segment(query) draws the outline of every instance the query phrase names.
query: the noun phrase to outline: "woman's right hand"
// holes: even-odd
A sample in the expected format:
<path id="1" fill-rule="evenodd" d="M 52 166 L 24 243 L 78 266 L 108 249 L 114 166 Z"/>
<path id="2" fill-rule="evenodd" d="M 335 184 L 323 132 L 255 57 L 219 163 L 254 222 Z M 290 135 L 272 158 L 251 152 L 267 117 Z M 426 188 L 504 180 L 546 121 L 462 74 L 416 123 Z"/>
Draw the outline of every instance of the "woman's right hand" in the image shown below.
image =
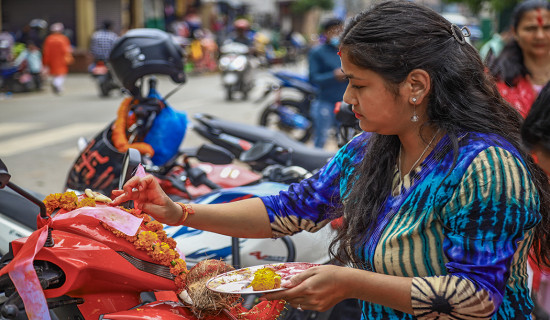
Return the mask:
<path id="1" fill-rule="evenodd" d="M 152 216 L 156 220 L 165 224 L 174 224 L 180 220 L 183 213 L 181 207 L 171 200 L 162 189 L 156 178 L 149 174 L 143 177 L 134 176 L 125 183 L 122 190 L 113 190 L 112 195 L 116 197 L 110 205 L 117 206 L 127 201 L 133 200 L 137 208 Z"/>

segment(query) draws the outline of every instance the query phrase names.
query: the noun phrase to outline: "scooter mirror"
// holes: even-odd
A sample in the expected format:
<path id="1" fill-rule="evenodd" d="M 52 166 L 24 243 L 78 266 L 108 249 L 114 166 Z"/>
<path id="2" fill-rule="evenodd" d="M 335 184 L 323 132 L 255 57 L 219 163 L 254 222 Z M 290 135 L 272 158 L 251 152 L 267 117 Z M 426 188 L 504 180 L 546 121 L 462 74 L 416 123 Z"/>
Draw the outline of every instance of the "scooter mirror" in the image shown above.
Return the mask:
<path id="1" fill-rule="evenodd" d="M 0 189 L 3 189 L 8 183 L 11 177 L 11 176 L 8 172 L 6 165 L 3 163 L 1 159 L 0 160 Z"/>
<path id="2" fill-rule="evenodd" d="M 235 157 L 230 151 L 220 146 L 215 145 L 211 144 L 203 144 L 198 150 L 196 154 L 197 159 L 202 162 L 208 162 L 214 164 L 221 165 L 228 164 L 232 163 Z"/>
<path id="3" fill-rule="evenodd" d="M 129 148 L 126 153 L 123 159 L 122 169 L 121 174 L 119 180 L 119 184 L 118 188 L 121 189 L 128 180 L 132 177 L 141 161 L 141 154 L 137 149 Z"/>
<path id="4" fill-rule="evenodd" d="M 242 152 L 239 159 L 244 162 L 251 162 L 258 161 L 270 154 L 271 151 L 275 148 L 275 144 L 271 142 L 265 141 L 260 141 L 255 143 L 251 148 L 247 150 Z"/>

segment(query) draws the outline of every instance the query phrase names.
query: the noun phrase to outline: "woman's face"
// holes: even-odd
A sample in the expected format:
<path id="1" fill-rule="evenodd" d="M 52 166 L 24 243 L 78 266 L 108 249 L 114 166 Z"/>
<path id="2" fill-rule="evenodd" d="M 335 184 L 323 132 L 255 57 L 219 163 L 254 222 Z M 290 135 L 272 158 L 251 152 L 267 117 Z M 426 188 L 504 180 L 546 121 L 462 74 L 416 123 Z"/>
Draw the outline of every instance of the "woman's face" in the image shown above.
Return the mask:
<path id="1" fill-rule="evenodd" d="M 515 38 L 523 52 L 524 55 L 536 58 L 548 56 L 550 53 L 550 13 L 547 9 L 539 9 L 526 11 L 519 21 L 517 28 L 515 30 Z"/>
<path id="2" fill-rule="evenodd" d="M 401 93 L 396 97 L 393 92 L 388 90 L 386 82 L 381 76 L 374 72 L 357 66 L 350 62 L 346 54 L 342 51 L 341 56 L 342 70 L 349 80 L 348 85 L 344 94 L 344 101 L 353 106 L 353 111 L 359 120 L 359 125 L 362 130 L 369 132 L 374 132 L 385 135 L 393 135 L 400 134 L 403 128 L 410 127 L 411 123 L 410 119 L 412 115 L 410 106 L 407 101 Z"/>

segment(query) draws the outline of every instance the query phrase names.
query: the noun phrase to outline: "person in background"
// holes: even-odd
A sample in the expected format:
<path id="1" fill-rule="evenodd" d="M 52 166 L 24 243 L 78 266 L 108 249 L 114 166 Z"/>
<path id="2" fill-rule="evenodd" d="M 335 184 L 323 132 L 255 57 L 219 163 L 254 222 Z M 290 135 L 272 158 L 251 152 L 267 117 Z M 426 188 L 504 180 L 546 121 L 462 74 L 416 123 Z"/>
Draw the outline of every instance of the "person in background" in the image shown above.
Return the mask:
<path id="1" fill-rule="evenodd" d="M 411 1 L 394 0 L 377 3 L 372 9 L 358 14 L 346 26 L 340 43 L 341 68 L 349 82 L 342 99 L 352 106 L 363 132 L 356 136 L 313 176 L 291 186 L 280 194 L 221 204 L 179 204 L 168 198 L 153 175 L 133 176 L 121 190 L 113 192 L 115 206 L 133 199 L 139 208 L 162 223 L 189 227 L 241 238 L 279 237 L 303 231 L 315 232 L 331 221 L 341 217 L 343 222 L 331 244 L 331 252 L 343 265 L 322 265 L 311 268 L 282 283 L 286 290 L 265 294 L 262 299 L 287 301 L 293 308 L 325 311 L 346 298 L 362 300 L 362 319 L 530 319 L 533 305 L 527 285 L 527 257 L 531 249 L 539 264 L 550 265 L 550 185 L 547 177 L 522 147 L 520 129 L 523 118 L 498 92 L 476 49 L 468 43 L 461 29 L 430 8 Z"/>
<path id="2" fill-rule="evenodd" d="M 541 89 L 550 79 L 550 2 L 543 0 L 529 0 L 519 3 L 514 10 L 511 23 L 511 32 L 512 36 L 497 58 L 488 64 L 490 73 L 495 77 L 499 91 L 507 101 L 519 110 L 521 114 L 525 117 Z"/>
<path id="3" fill-rule="evenodd" d="M 250 36 L 250 23 L 247 19 L 241 18 L 236 20 L 235 20 L 233 24 L 234 29 L 231 38 L 232 41 L 239 43 L 241 43 L 251 48 L 252 48 L 253 44 L 253 40 Z"/>
<path id="4" fill-rule="evenodd" d="M 43 45 L 43 64 L 47 72 L 52 78 L 52 89 L 55 94 L 59 94 L 63 91 L 63 87 L 66 76 L 69 70 L 69 65 L 73 63 L 74 59 L 72 55 L 72 49 L 69 38 L 63 34 L 64 26 L 61 22 L 55 22 L 50 27 L 50 34 L 46 38 Z"/>
<path id="5" fill-rule="evenodd" d="M 322 32 L 327 41 L 311 49 L 308 55 L 309 73 L 310 82 L 318 87 L 318 93 L 311 106 L 310 115 L 313 121 L 313 142 L 315 147 L 320 148 L 324 147 L 328 138 L 328 132 L 336 127 L 336 121 L 334 113 L 335 103 L 342 100 L 342 97 L 346 88 L 345 76 L 340 67 L 340 59 L 338 55 L 339 37 L 343 27 L 343 21 L 339 19 L 334 18 L 326 21 L 322 24 Z"/>
<path id="6" fill-rule="evenodd" d="M 525 146 L 533 155 L 536 159 L 538 164 L 550 178 L 550 82 L 543 87 L 531 108 L 523 124 L 521 132 L 522 140 Z M 536 319 L 548 319 L 550 314 L 550 268 L 539 268 L 535 263 L 529 262 L 533 272 L 532 277 L 532 291 L 536 306 L 534 312 Z"/>
<path id="7" fill-rule="evenodd" d="M 42 54 L 40 50 L 33 41 L 29 40 L 26 45 L 26 47 L 17 57 L 14 62 L 14 66 L 21 66 L 21 64 L 26 63 L 28 70 L 32 77 L 36 90 L 41 90 L 42 86 L 42 75 L 43 69 L 42 58 Z"/>
<path id="8" fill-rule="evenodd" d="M 104 20 L 102 24 L 102 28 L 94 32 L 92 35 L 90 43 L 90 51 L 94 58 L 94 61 L 102 60 L 103 61 L 107 61 L 109 57 L 109 54 L 114 44 L 118 38 L 118 36 L 112 29 L 112 22 L 108 20 Z"/>

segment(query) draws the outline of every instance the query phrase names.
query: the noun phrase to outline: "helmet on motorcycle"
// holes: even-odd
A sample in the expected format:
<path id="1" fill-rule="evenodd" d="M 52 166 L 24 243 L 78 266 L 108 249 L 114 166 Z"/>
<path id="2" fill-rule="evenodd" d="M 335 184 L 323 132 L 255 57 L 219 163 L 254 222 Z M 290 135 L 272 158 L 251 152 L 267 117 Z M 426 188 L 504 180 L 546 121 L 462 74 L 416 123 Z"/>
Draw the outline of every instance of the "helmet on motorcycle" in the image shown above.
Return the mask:
<path id="1" fill-rule="evenodd" d="M 113 72 L 116 80 L 125 88 L 135 95 L 139 90 L 135 84 L 137 80 L 147 75 L 154 74 L 162 74 L 169 75 L 175 83 L 184 83 L 186 79 L 184 71 L 184 55 L 181 47 L 177 42 L 173 35 L 157 29 L 139 28 L 130 30 L 116 41 L 111 51 L 108 62 L 110 68 Z"/>

